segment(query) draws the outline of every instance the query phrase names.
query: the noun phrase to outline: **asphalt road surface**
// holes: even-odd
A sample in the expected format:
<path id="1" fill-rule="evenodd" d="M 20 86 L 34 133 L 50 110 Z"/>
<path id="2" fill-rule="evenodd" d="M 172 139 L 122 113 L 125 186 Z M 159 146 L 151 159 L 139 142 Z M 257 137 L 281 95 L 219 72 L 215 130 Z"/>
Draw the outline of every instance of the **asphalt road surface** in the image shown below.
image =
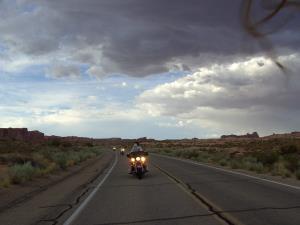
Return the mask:
<path id="1" fill-rule="evenodd" d="M 69 222 L 74 225 L 132 224 L 181 225 L 239 224 L 264 225 L 300 225 L 300 187 L 288 186 L 234 173 L 169 158 L 151 155 L 149 161 L 149 172 L 141 181 L 127 173 L 128 163 L 126 156 L 120 157 L 97 191 L 84 206 L 74 214 Z"/>

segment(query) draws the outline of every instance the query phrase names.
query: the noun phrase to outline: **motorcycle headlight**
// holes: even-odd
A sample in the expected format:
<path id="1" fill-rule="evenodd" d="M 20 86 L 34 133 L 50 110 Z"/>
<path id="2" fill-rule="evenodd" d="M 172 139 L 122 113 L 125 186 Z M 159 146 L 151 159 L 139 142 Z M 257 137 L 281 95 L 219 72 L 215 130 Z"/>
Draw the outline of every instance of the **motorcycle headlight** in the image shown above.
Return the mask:
<path id="1" fill-rule="evenodd" d="M 136 161 L 140 161 L 142 159 L 140 157 L 136 157 Z"/>
<path id="2" fill-rule="evenodd" d="M 141 157 L 141 161 L 144 162 L 146 161 L 146 158 L 145 157 Z"/>
<path id="3" fill-rule="evenodd" d="M 135 158 L 131 158 L 131 162 L 135 162 Z"/>

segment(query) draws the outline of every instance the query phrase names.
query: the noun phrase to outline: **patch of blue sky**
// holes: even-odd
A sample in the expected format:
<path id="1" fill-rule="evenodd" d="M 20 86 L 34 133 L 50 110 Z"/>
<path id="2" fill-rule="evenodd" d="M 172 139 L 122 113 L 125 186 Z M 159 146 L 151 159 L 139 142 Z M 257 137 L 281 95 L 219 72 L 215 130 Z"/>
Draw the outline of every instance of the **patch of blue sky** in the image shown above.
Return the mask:
<path id="1" fill-rule="evenodd" d="M 146 89 L 152 88 L 160 84 L 171 82 L 181 77 L 185 76 L 189 73 L 188 72 L 180 71 L 176 71 L 172 72 L 168 72 L 159 74 L 150 75 L 145 77 L 134 77 L 118 74 L 120 75 L 116 75 L 108 77 L 107 80 L 111 82 L 117 82 L 123 81 L 129 83 L 127 84 L 132 84 L 141 85 L 141 88 Z"/>
<path id="2" fill-rule="evenodd" d="M 38 9 L 38 6 L 35 4 L 31 2 L 31 3 L 24 4 L 22 8 L 23 12 L 27 13 L 31 13 Z"/>
<path id="3" fill-rule="evenodd" d="M 131 77 L 123 75 L 116 75 L 110 76 L 100 79 L 85 75 L 77 79 L 55 79 L 50 77 L 46 77 L 44 73 L 46 67 L 42 65 L 35 65 L 26 68 L 21 72 L 16 73 L 5 76 L 0 76 L 0 106 L 21 106 L 29 108 L 27 112 L 21 112 L 19 108 L 14 108 L 15 112 L 10 114 L 19 117 L 26 116 L 30 116 L 30 107 L 36 107 L 40 109 L 40 115 L 54 114 L 56 110 L 66 110 L 83 105 L 91 108 L 102 109 L 109 105 L 123 106 L 126 108 L 134 107 L 136 97 L 142 92 L 157 85 L 173 81 L 181 77 L 186 75 L 186 73 L 180 72 L 173 72 L 149 76 L 142 78 Z M 87 67 L 82 67 L 82 73 Z"/>
<path id="4" fill-rule="evenodd" d="M 29 81 L 30 82 L 48 81 L 49 80 L 48 78 L 44 76 L 44 72 L 45 66 L 43 65 L 34 65 L 27 67 L 19 71 L 7 72 L 6 73 L 6 79 L 9 79 L 10 81 L 23 82 Z"/>
<path id="5" fill-rule="evenodd" d="M 31 117 L 32 115 L 31 113 L 22 111 L 12 110 L 4 109 L 6 110 L 1 110 L 0 115 L 2 117 L 18 118 L 20 118 Z"/>
<path id="6" fill-rule="evenodd" d="M 7 46 L 6 48 L 5 44 L 0 42 L 0 54 L 3 53 L 6 51 L 7 51 Z M 0 56 L 1 56 L 2 55 L 0 55 Z"/>
<path id="7" fill-rule="evenodd" d="M 112 95 L 116 99 L 122 100 L 129 99 L 133 100 L 133 98 L 141 93 L 146 90 L 154 87 L 158 85 L 174 81 L 175 80 L 186 75 L 186 72 L 169 72 L 167 73 L 153 75 L 141 78 L 125 76 L 126 75 L 117 75 L 108 77 L 104 79 L 100 85 L 106 90 L 106 93 Z"/>
<path id="8" fill-rule="evenodd" d="M 26 103 L 26 99 L 28 98 L 23 94 L 26 94 L 23 89 L 19 89 L 17 88 L 13 85 L 10 84 L 12 83 L 5 83 L 1 82 L 0 85 L 0 106 L 5 105 L 13 105 Z"/>

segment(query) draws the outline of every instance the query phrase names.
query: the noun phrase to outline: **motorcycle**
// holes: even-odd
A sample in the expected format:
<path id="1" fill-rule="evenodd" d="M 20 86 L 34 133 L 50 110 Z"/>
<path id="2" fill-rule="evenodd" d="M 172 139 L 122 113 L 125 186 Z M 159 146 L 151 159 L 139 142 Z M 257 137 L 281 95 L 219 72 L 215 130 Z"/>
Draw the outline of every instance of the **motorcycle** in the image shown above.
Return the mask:
<path id="1" fill-rule="evenodd" d="M 149 155 L 148 154 L 147 152 L 134 152 L 127 154 L 127 156 L 130 160 L 131 168 L 131 173 L 137 176 L 139 178 L 137 179 L 142 179 L 142 178 L 147 171 L 146 164 L 147 158 L 145 157 Z"/>
<path id="2" fill-rule="evenodd" d="M 120 155 L 122 155 L 123 156 L 125 152 L 125 150 L 126 149 L 122 148 L 120 150 Z"/>

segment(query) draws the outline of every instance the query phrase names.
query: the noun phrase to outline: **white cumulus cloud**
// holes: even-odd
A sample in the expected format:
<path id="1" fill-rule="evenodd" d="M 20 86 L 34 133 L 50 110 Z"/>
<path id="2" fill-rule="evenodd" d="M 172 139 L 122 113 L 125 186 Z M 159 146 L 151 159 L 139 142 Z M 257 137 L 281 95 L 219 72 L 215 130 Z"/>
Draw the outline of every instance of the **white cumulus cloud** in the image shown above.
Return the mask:
<path id="1" fill-rule="evenodd" d="M 263 57 L 252 58 L 245 61 L 236 62 L 231 64 L 217 64 L 210 67 L 202 67 L 196 72 L 178 79 L 173 82 L 162 84 L 144 92 L 137 98 L 140 107 L 144 109 L 149 115 L 156 116 L 170 116 L 178 119 L 181 121 L 187 120 L 192 121 L 200 127 L 215 130 L 220 133 L 225 132 L 244 132 L 252 130 L 257 130 L 264 134 L 276 131 L 282 131 L 299 128 L 300 124 L 298 116 L 300 112 L 300 103 L 298 97 L 300 94 L 300 76 L 297 74 L 300 69 L 300 54 L 294 54 L 279 57 L 283 62 L 293 68 L 293 71 L 288 71 L 288 74 L 283 74 L 270 60 Z"/>

